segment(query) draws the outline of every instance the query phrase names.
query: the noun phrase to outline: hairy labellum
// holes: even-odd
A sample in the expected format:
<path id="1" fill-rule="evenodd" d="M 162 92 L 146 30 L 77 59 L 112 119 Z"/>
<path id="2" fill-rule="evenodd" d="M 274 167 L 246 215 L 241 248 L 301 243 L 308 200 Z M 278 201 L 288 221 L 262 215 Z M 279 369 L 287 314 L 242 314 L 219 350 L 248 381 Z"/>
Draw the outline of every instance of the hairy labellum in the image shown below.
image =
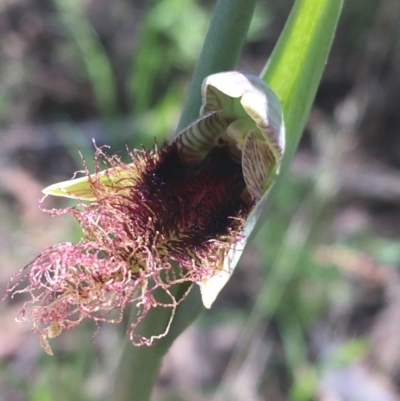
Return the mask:
<path id="1" fill-rule="evenodd" d="M 149 306 L 154 307 L 158 305 L 154 292 L 158 287 L 166 290 L 176 283 L 187 281 L 198 283 L 212 276 L 219 267 L 231 244 L 238 241 L 243 221 L 250 209 L 250 204 L 243 201 L 241 195 L 246 189 L 240 165 L 232 161 L 224 148 L 215 148 L 200 162 L 194 165 L 188 165 L 179 160 L 176 144 L 165 144 L 160 150 L 138 151 L 131 155 L 132 164 L 124 164 L 116 157 L 110 158 L 99 149 L 96 154 L 109 164 L 113 177 L 113 184 L 103 182 L 101 174 L 91 175 L 87 172 L 96 201 L 88 204 L 81 202 L 79 207 L 48 211 L 53 214 L 71 213 L 79 222 L 86 237 L 78 244 L 57 244 L 47 249 L 21 272 L 17 284 L 24 283 L 26 288 L 16 291 L 16 286 L 10 287 L 9 291 L 30 293 L 32 299 L 25 304 L 21 317 L 31 315 L 35 329 L 41 336 L 43 347 L 51 353 L 47 340 L 59 334 L 62 330 L 73 328 L 85 317 L 100 321 L 118 322 L 121 318 L 124 307 L 131 302 L 142 303 L 136 323 L 147 313 Z M 148 343 L 147 339 L 136 337 L 132 326 L 131 331 L 132 341 L 139 344 Z M 174 308 L 178 301 L 171 298 L 170 308 Z M 180 269 L 179 275 L 173 268 L 174 262 Z"/>

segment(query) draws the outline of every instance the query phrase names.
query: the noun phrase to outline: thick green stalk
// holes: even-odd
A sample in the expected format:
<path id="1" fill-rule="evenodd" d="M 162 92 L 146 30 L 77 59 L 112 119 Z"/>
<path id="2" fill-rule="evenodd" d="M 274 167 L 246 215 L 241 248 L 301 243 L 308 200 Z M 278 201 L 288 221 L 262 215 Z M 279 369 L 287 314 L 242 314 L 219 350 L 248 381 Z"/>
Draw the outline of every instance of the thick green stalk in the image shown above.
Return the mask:
<path id="1" fill-rule="evenodd" d="M 154 345 L 150 347 L 145 346 L 137 347 L 133 346 L 129 339 L 126 337 L 123 351 L 116 374 L 112 399 L 114 401 L 143 401 L 150 400 L 151 393 L 157 376 L 162 359 L 173 342 L 185 328 L 190 325 L 197 316 L 202 307 L 199 290 L 196 286 L 188 295 L 185 301 L 186 308 L 178 308 L 173 320 L 167 336 L 155 341 Z M 157 308 L 150 311 L 139 327 L 140 334 L 148 337 L 164 332 L 170 318 L 171 309 L 161 308 Z M 176 286 L 174 293 L 178 299 L 187 291 L 188 287 L 187 285 Z M 134 319 L 135 311 L 133 309 L 132 319 Z"/>
<path id="2" fill-rule="evenodd" d="M 179 126 L 179 130 L 198 117 L 201 104 L 200 90 L 202 81 L 206 76 L 216 72 L 234 69 L 239 58 L 247 33 L 255 6 L 256 0 L 218 0 L 189 89 Z M 150 399 L 153 386 L 157 376 L 162 359 L 172 343 L 186 327 L 192 323 L 203 309 L 200 296 L 199 290 L 196 286 L 189 294 L 183 303 L 179 306 L 168 334 L 165 338 L 157 341 L 153 347 L 135 347 L 127 340 L 116 374 L 112 401 L 146 401 Z M 163 332 L 170 317 L 171 309 L 157 308 L 142 321 L 140 333 L 148 337 Z M 176 288 L 177 298 L 186 292 L 187 286 L 183 284 Z"/>

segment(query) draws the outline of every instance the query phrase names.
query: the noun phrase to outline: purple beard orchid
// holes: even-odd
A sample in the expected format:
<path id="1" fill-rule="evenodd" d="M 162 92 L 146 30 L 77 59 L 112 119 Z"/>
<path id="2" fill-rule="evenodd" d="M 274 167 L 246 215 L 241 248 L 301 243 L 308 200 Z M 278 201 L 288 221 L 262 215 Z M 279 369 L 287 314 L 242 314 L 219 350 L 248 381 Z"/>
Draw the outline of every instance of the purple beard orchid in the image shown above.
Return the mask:
<path id="1" fill-rule="evenodd" d="M 72 214 L 80 224 L 84 235 L 79 243 L 61 243 L 48 247 L 35 259 L 14 275 L 6 294 L 28 293 L 30 298 L 24 305 L 18 320 L 33 322 L 33 331 L 39 333 L 41 345 L 47 353 L 52 354 L 48 340 L 55 337 L 65 330 L 75 328 L 85 317 L 100 322 L 119 323 L 126 305 L 134 303 L 138 311 L 137 317 L 127 331 L 134 345 L 149 344 L 169 331 L 145 339 L 137 334 L 135 328 L 151 309 L 158 306 L 171 308 L 171 319 L 181 299 L 175 299 L 170 289 L 173 284 L 188 282 L 200 286 L 204 306 L 209 308 L 232 273 L 265 202 L 267 193 L 278 171 L 284 148 L 284 127 L 280 103 L 270 88 L 260 78 L 247 74 L 234 71 L 215 74 L 206 78 L 202 87 L 202 108 L 198 119 L 160 148 L 130 151 L 131 163 L 123 163 L 118 156 L 107 156 L 100 147 L 95 152 L 95 173 L 91 175 L 86 167 L 84 177 L 52 185 L 43 191 L 47 195 L 70 197 L 77 201 L 78 206 L 46 211 L 53 215 Z M 169 303 L 161 303 L 155 294 L 156 289 L 162 289 L 170 299 Z M 99 172 L 100 161 L 105 163 L 108 169 Z"/>

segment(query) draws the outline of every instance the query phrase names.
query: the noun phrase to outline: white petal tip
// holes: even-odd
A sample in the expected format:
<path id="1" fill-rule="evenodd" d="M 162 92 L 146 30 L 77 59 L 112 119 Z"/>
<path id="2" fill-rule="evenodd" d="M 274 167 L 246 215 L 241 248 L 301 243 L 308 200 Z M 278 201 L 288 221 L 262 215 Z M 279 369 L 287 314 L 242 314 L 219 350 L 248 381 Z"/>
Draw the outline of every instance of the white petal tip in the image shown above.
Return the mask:
<path id="1" fill-rule="evenodd" d="M 202 300 L 203 304 L 205 308 L 210 309 L 215 300 L 222 289 L 228 281 L 231 275 L 223 270 L 217 274 L 206 281 L 200 284 L 200 288 Z"/>

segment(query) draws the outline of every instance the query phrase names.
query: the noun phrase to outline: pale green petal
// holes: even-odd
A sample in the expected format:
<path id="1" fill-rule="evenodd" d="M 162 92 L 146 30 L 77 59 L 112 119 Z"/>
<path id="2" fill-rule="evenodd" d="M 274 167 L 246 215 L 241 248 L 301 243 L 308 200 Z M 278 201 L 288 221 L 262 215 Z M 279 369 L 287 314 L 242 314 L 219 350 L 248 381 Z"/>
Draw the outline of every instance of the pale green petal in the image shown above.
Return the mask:
<path id="1" fill-rule="evenodd" d="M 49 195 L 58 196 L 87 201 L 95 201 L 96 197 L 93 191 L 93 186 L 90 181 L 88 176 L 79 178 L 53 184 L 42 190 L 43 194 Z M 134 179 L 136 175 L 133 167 L 131 170 L 125 168 L 115 167 L 103 171 L 97 174 L 90 175 L 90 178 L 93 183 L 96 179 L 101 185 L 108 186 L 110 191 L 116 191 L 120 187 L 127 186 L 126 179 Z"/>
<path id="2" fill-rule="evenodd" d="M 87 176 L 84 177 L 70 180 L 53 184 L 49 186 L 42 190 L 43 193 L 47 195 L 59 196 L 76 199 L 86 200 L 91 201 L 95 200 L 90 183 Z"/>

